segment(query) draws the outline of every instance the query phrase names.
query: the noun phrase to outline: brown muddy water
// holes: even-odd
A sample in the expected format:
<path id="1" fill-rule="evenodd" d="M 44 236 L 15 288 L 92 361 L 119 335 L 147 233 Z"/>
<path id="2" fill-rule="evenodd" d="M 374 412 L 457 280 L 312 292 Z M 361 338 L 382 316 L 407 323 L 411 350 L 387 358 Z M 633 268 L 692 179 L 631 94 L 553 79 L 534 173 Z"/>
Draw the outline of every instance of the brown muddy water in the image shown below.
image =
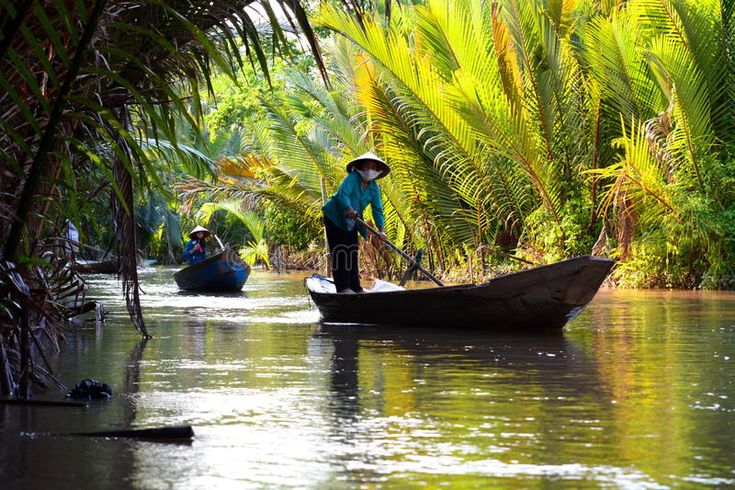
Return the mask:
<path id="1" fill-rule="evenodd" d="M 49 359 L 61 379 L 70 386 L 89 376 L 110 384 L 116 396 L 110 401 L 95 403 L 86 409 L 0 406 L 0 489 L 101 488 L 439 488 L 683 488 L 735 486 L 735 293 L 712 293 L 601 291 L 587 309 L 558 336 L 525 336 L 480 334 L 461 330 L 461 320 L 443 330 L 323 327 L 303 288 L 303 276 L 254 271 L 241 294 L 215 296 L 180 294 L 172 280 L 172 268 L 142 268 L 144 313 L 154 339 L 143 345 L 126 318 L 117 280 L 104 276 L 90 276 L 92 291 L 111 312 L 103 328 L 90 323 L 68 333 L 67 343 Z M 54 433 L 191 424 L 196 434 L 192 443 L 180 444 L 50 435 Z M 45 398 L 62 397 L 62 392 L 50 391 Z"/>

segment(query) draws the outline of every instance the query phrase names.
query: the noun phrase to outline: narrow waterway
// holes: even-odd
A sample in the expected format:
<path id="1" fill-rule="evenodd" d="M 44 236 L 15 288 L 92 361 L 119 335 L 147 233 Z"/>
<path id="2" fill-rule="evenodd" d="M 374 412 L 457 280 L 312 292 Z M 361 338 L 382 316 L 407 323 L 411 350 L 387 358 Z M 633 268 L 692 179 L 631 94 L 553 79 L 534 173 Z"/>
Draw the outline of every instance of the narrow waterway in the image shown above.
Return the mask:
<path id="1" fill-rule="evenodd" d="M 318 326 L 318 314 L 305 293 L 302 276 L 254 271 L 241 294 L 212 295 L 181 294 L 172 281 L 173 268 L 142 268 L 144 312 L 154 339 L 142 344 L 126 317 L 118 282 L 111 276 L 90 276 L 93 296 L 103 301 L 111 314 L 102 328 L 91 323 L 67 333 L 67 341 L 49 359 L 59 377 L 70 386 L 87 377 L 110 383 L 115 397 L 85 409 L 0 406 L 0 488 L 77 488 L 410 488 L 447 486 L 453 488 L 631 487 L 645 488 L 735 486 L 735 293 L 601 291 L 587 309 L 559 336 L 501 336 L 463 331 L 461 320 L 443 330 Z M 197 434 L 191 443 L 176 444 L 49 435 L 64 432 L 190 424 Z M 53 390 L 44 397 L 60 397 Z"/>

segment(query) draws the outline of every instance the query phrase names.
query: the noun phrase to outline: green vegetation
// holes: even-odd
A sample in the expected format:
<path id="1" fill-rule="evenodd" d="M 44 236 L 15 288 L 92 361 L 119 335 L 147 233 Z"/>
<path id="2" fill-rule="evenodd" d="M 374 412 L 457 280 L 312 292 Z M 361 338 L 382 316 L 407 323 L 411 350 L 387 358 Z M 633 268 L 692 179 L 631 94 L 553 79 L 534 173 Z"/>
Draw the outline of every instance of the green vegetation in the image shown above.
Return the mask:
<path id="1" fill-rule="evenodd" d="M 66 218 L 78 225 L 83 243 L 121 256 L 120 274 L 134 324 L 147 336 L 139 306 L 136 265 L 138 251 L 167 263 L 177 261 L 185 234 L 210 208 L 213 228 L 252 259 L 268 263 L 273 253 L 322 250 L 321 204 L 343 179 L 345 162 L 364 151 L 375 151 L 390 163 L 394 172 L 381 182 L 389 238 L 411 252 L 424 248 L 430 268 L 449 278 L 479 280 L 495 269 L 520 266 L 510 255 L 541 264 L 592 252 L 618 259 L 614 279 L 622 286 L 732 288 L 735 284 L 735 3 L 723 0 L 433 0 L 406 2 L 322 2 L 308 13 L 294 0 L 259 3 L 260 10 L 247 10 L 254 1 L 220 2 L 26 1 L 0 3 L 0 257 L 0 321 L 3 341 L 23 366 L 33 325 L 58 324 L 75 313 L 59 299 L 74 274 L 65 272 L 64 238 Z M 399 270 L 396 257 L 384 257 L 368 245 L 366 266 L 388 276 Z M 286 34 L 281 25 L 299 26 L 303 35 Z M 275 5 L 282 5 L 292 22 L 285 22 Z"/>
<path id="2" fill-rule="evenodd" d="M 63 322 L 80 312 L 82 283 L 68 263 L 70 246 L 65 232 L 67 218 L 78 225 L 81 241 L 103 250 L 113 248 L 119 259 L 119 271 L 132 322 L 144 337 L 148 335 L 140 308 L 136 262 L 140 246 L 174 258 L 188 222 L 180 219 L 174 186 L 186 177 L 213 178 L 214 163 L 202 150 L 208 142 L 201 132 L 204 107 L 201 93 L 214 93 L 212 80 L 215 73 L 234 81 L 241 70 L 253 63 L 262 78 L 270 79 L 267 52 L 288 53 L 289 47 L 272 4 L 262 1 L 258 12 L 249 8 L 256 0 L 222 1 L 163 0 L 159 2 L 56 0 L 44 2 L 24 0 L 0 3 L 0 253 L 0 393 L 9 394 L 17 387 L 21 397 L 29 396 L 31 383 L 41 383 L 45 372 L 30 356 L 43 332 L 53 341 Z M 298 0 L 274 1 L 283 7 L 289 25 L 301 27 L 304 41 L 312 46 L 316 66 L 323 66 L 307 16 Z"/>
<path id="3" fill-rule="evenodd" d="M 588 253 L 605 254 L 620 261 L 614 279 L 623 286 L 733 288 L 735 195 L 733 191 L 735 116 L 735 8 L 730 2 L 681 0 L 634 0 L 626 2 L 432 0 L 392 9 L 389 18 L 379 11 L 356 17 L 337 5 L 324 4 L 312 21 L 334 34 L 322 42 L 331 82 L 329 89 L 304 70 L 279 70 L 285 88 L 261 98 L 259 110 L 240 123 L 247 144 L 241 158 L 230 161 L 238 171 L 254 174 L 221 189 L 252 194 L 297 212 L 307 226 L 319 226 L 322 181 L 329 195 L 341 182 L 345 162 L 366 150 L 375 150 L 394 167 L 391 176 L 382 180 L 389 238 L 410 250 L 425 248 L 434 267 L 448 274 L 468 264 L 499 265 L 505 251 L 540 264 Z"/>

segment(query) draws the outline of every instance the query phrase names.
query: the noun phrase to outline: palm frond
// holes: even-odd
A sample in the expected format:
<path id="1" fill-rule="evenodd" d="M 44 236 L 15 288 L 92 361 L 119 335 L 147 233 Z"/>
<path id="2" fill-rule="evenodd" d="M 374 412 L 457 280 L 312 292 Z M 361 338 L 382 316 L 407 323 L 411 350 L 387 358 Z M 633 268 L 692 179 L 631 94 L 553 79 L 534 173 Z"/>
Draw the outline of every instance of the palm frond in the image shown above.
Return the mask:
<path id="1" fill-rule="evenodd" d="M 265 224 L 258 215 L 251 211 L 245 211 L 241 209 L 240 203 L 231 200 L 205 203 L 201 208 L 196 218 L 201 222 L 206 223 L 210 221 L 213 214 L 218 211 L 224 211 L 233 216 L 243 223 L 251 234 L 255 242 L 263 241 L 265 229 Z"/>

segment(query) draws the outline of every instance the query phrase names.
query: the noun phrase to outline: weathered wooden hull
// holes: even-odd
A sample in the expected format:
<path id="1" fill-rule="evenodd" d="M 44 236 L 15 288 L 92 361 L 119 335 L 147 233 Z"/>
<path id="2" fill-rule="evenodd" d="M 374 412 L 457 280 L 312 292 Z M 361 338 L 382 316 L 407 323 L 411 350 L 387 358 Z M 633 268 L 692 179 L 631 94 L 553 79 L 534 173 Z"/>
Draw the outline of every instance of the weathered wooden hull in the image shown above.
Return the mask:
<path id="1" fill-rule="evenodd" d="M 250 267 L 233 251 L 228 249 L 197 264 L 185 268 L 175 273 L 174 278 L 179 288 L 189 291 L 238 291 L 242 289 L 250 273 Z"/>
<path id="2" fill-rule="evenodd" d="M 108 274 L 117 273 L 119 269 L 119 260 L 116 258 L 102 261 L 79 261 L 75 262 L 74 267 L 75 271 L 79 273 L 92 274 Z"/>
<path id="3" fill-rule="evenodd" d="M 500 277 L 482 285 L 467 285 L 349 295 L 308 291 L 326 323 L 347 323 L 389 325 L 403 325 L 492 330 L 534 330 L 541 331 L 561 329 L 567 322 L 574 318 L 593 297 L 608 274 L 613 264 L 611 259 L 584 256 Z"/>

